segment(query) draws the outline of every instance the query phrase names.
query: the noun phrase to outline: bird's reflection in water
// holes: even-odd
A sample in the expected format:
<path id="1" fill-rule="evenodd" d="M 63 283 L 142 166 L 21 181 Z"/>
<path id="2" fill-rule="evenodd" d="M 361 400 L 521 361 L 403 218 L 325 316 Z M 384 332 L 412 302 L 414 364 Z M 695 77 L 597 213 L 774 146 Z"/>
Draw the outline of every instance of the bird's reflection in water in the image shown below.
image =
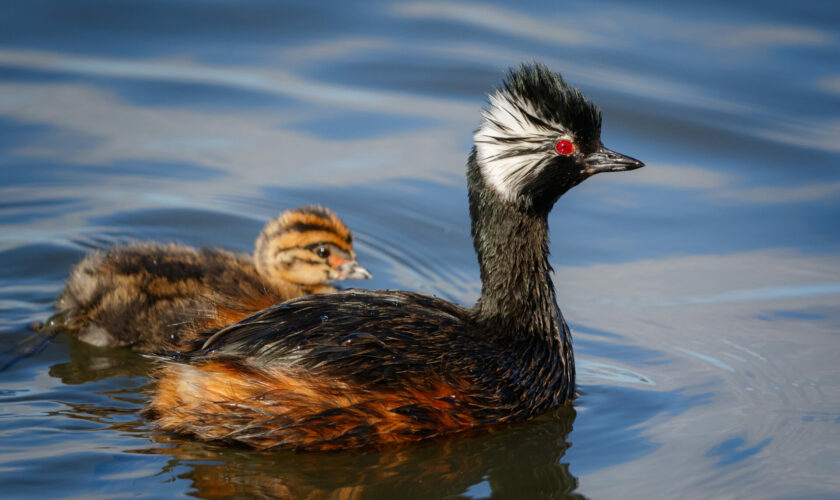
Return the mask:
<path id="1" fill-rule="evenodd" d="M 68 361 L 56 364 L 50 367 L 49 372 L 50 376 L 60 379 L 65 384 L 75 385 L 118 377 L 147 377 L 154 365 L 154 362 L 125 348 L 105 348 L 93 346 L 68 336 L 60 335 L 60 340 L 65 341 L 70 351 L 70 356 Z"/>
<path id="2" fill-rule="evenodd" d="M 578 482 L 562 459 L 570 444 L 567 439 L 576 415 L 572 407 L 564 406 L 530 421 L 469 436 L 452 437 L 418 445 L 392 449 L 323 453 L 296 453 L 284 450 L 263 452 L 204 443 L 153 431 L 139 415 L 149 386 L 146 378 L 154 366 L 153 362 L 126 349 L 110 349 L 94 347 L 72 339 L 66 339 L 71 355 L 69 361 L 51 366 L 50 374 L 68 384 L 93 383 L 116 377 L 141 377 L 131 390 L 121 383 L 122 390 L 97 392 L 104 399 L 98 403 L 70 404 L 66 416 L 101 423 L 102 429 L 153 441 L 154 445 L 125 452 L 169 456 L 160 476 L 174 475 L 193 484 L 191 495 L 200 498 L 256 498 L 353 500 L 357 499 L 502 498 L 559 499 L 584 497 L 576 492 Z"/>
<path id="3" fill-rule="evenodd" d="M 192 495 L 202 498 L 260 497 L 290 499 L 324 499 L 345 500 L 364 499 L 495 498 L 522 498 L 547 499 L 584 498 L 575 492 L 577 480 L 561 460 L 570 443 L 566 441 L 576 414 L 572 407 L 564 407 L 526 423 L 498 429 L 486 434 L 450 438 L 414 446 L 376 451 L 324 453 L 260 452 L 209 445 L 167 435 L 153 435 L 157 442 L 172 447 L 138 450 L 134 452 L 172 455 L 175 459 L 168 467 L 186 466 L 189 470 L 178 474 L 178 478 L 192 481 Z"/>

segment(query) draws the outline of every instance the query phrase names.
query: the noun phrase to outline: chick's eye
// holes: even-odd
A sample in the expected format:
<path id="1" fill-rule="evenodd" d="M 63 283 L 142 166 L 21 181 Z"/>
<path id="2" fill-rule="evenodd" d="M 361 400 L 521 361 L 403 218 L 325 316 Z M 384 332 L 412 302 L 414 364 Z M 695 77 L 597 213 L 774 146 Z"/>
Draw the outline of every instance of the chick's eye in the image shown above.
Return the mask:
<path id="1" fill-rule="evenodd" d="M 574 144 L 570 141 L 566 140 L 562 140 L 557 143 L 555 148 L 558 153 L 562 155 L 567 156 L 575 152 L 575 148 Z"/>
<path id="2" fill-rule="evenodd" d="M 321 246 L 316 249 L 316 254 L 321 258 L 325 258 L 329 257 L 330 253 L 329 249 L 323 246 Z"/>

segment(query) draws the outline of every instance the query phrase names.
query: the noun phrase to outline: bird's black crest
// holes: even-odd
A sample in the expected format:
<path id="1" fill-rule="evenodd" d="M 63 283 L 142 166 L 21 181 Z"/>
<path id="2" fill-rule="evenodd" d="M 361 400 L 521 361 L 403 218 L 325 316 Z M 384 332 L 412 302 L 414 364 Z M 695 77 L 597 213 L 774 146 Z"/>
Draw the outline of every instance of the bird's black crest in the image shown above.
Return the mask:
<path id="1" fill-rule="evenodd" d="M 578 89 L 569 86 L 559 73 L 552 72 L 548 67 L 540 63 L 531 63 L 510 69 L 501 87 L 512 96 L 527 103 L 539 113 L 537 118 L 550 123 L 560 123 L 570 128 L 579 140 L 584 141 L 600 138 L 601 112 L 596 105 L 588 101 Z"/>

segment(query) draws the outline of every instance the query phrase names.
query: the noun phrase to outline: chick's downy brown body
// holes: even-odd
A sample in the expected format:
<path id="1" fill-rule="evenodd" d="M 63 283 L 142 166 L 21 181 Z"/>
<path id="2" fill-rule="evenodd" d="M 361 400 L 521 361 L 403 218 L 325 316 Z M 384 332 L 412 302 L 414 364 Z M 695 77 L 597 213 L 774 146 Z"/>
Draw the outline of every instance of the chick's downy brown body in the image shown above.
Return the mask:
<path id="1" fill-rule="evenodd" d="M 330 211 L 321 207 L 304 207 L 285 212 L 265 226 L 257 240 L 254 256 L 215 248 L 197 249 L 174 244 L 135 243 L 89 254 L 72 271 L 65 288 L 56 303 L 63 327 L 77 335 L 82 341 L 101 346 L 128 346 L 137 351 L 160 352 L 189 349 L 200 333 L 193 325 L 232 322 L 264 307 L 306 294 L 335 292 L 330 281 L 348 278 L 366 278 L 370 276 L 355 260 L 350 232 L 341 220 Z"/>

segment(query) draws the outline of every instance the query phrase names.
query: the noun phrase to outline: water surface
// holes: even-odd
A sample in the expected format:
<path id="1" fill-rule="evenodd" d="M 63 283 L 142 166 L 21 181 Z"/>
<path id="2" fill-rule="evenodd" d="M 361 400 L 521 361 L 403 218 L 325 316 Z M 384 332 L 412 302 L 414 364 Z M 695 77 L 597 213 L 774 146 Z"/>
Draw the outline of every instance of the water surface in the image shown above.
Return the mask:
<path id="1" fill-rule="evenodd" d="M 357 253 L 375 279 L 348 285 L 416 290 L 469 305 L 481 290 L 471 242 L 463 170 L 484 96 L 511 64 L 537 59 L 560 71 L 604 109 L 604 143 L 648 163 L 644 170 L 593 178 L 563 197 L 551 215 L 551 252 L 560 304 L 574 331 L 580 394 L 573 405 L 494 433 L 393 450 L 323 454 L 267 453 L 208 445 L 153 432 L 137 412 L 148 398 L 150 361 L 127 351 L 92 348 L 62 336 L 42 352 L 0 372 L 0 498 L 128 497 L 427 498 L 837 498 L 840 494 L 840 225 L 840 9 L 832 2 L 766 2 L 760 7 L 717 1 L 694 7 L 664 6 L 657 2 L 578 4 L 539 2 L 522 5 L 481 2 L 334 2 L 310 4 L 81 0 L 8 1 L 0 10 L 0 337 L 5 345 L 29 336 L 28 324 L 46 319 L 70 269 L 86 252 L 121 242 L 153 239 L 250 251 L 262 224 L 283 209 L 317 202 L 336 210 L 356 234 Z"/>

